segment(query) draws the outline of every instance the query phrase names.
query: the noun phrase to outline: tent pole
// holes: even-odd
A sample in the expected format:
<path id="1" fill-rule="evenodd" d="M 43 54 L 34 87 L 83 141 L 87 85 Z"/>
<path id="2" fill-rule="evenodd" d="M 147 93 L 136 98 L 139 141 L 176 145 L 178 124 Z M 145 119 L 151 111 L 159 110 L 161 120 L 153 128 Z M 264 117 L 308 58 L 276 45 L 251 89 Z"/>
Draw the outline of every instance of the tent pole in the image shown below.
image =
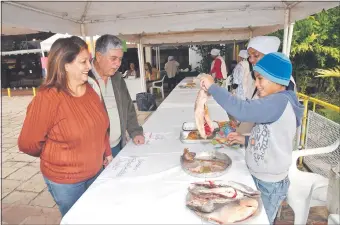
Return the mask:
<path id="1" fill-rule="evenodd" d="M 158 45 L 158 69 L 160 72 L 160 48 Z"/>
<path id="2" fill-rule="evenodd" d="M 293 33 L 294 23 L 291 23 L 289 29 L 288 38 L 287 49 L 286 54 L 288 58 L 290 56 L 290 52 L 291 48 L 292 40 Z"/>
<path id="3" fill-rule="evenodd" d="M 158 47 L 155 47 L 155 64 L 157 68 L 158 66 Z M 151 61 L 150 63 L 152 63 Z"/>
<path id="4" fill-rule="evenodd" d="M 151 47 L 147 46 L 144 47 L 145 51 L 145 60 L 146 62 L 150 62 L 152 65 L 152 52 Z"/>
<path id="5" fill-rule="evenodd" d="M 86 37 L 85 26 L 82 22 L 80 25 L 81 36 L 83 37 L 84 41 L 86 41 Z"/>
<path id="6" fill-rule="evenodd" d="M 146 92 L 145 74 L 144 63 L 144 59 L 143 48 L 142 41 L 140 38 L 139 44 L 137 44 L 138 53 L 139 65 L 140 74 L 141 84 L 142 92 Z"/>
<path id="7" fill-rule="evenodd" d="M 253 29 L 250 25 L 249 27 L 249 38 L 250 40 L 253 36 Z"/>
<path id="8" fill-rule="evenodd" d="M 293 33 L 294 23 L 291 23 L 289 28 L 288 41 L 287 41 L 288 43 L 287 44 L 286 55 L 289 59 L 290 55 L 290 54 L 292 39 Z M 294 83 L 294 89 L 295 93 L 297 91 L 296 87 L 296 83 L 294 78 L 292 75 L 290 80 Z"/>
<path id="9" fill-rule="evenodd" d="M 235 54 L 236 50 L 236 42 L 234 39 L 233 53 L 233 60 L 235 60 L 235 56 L 236 52 Z"/>
<path id="10" fill-rule="evenodd" d="M 238 58 L 239 50 L 239 44 L 237 44 L 236 47 L 236 52 L 235 57 L 238 64 L 239 61 L 239 56 Z"/>
<path id="11" fill-rule="evenodd" d="M 93 36 L 90 36 L 90 39 L 91 53 L 93 59 L 95 56 L 95 52 L 94 45 Z"/>
<path id="12" fill-rule="evenodd" d="M 288 33 L 289 26 L 290 14 L 290 10 L 288 7 L 286 10 L 285 8 L 284 17 L 284 31 L 283 44 L 282 53 L 286 55 L 287 55 L 287 49 Z"/>

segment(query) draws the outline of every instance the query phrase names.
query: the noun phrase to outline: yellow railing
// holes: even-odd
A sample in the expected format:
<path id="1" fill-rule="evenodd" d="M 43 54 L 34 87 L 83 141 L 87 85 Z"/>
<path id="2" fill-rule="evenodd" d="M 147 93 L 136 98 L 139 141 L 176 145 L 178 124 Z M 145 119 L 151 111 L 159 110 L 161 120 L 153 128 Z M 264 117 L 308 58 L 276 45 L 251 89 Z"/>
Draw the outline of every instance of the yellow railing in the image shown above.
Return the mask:
<path id="1" fill-rule="evenodd" d="M 7 88 L 7 95 L 8 97 L 12 97 L 12 93 L 11 88 Z M 33 96 L 36 96 L 36 87 L 32 87 L 32 90 Z"/>
<path id="2" fill-rule="evenodd" d="M 313 104 L 313 111 L 315 111 L 315 109 L 316 105 L 320 105 L 326 108 L 333 110 L 337 112 L 340 112 L 340 107 L 323 101 L 312 97 L 310 97 L 304 94 L 300 93 L 298 93 L 298 97 L 308 101 L 311 101 Z"/>
<path id="3" fill-rule="evenodd" d="M 340 113 L 340 107 L 323 101 L 306 95 L 301 93 L 297 93 L 298 97 L 303 100 L 304 110 L 303 118 L 302 123 L 302 127 L 300 139 L 300 144 L 302 148 L 304 148 L 306 136 L 307 117 L 308 113 L 308 108 L 309 102 L 313 103 L 313 111 L 315 111 L 317 105 L 323 106 L 323 107 L 337 112 Z M 302 164 L 302 158 L 301 156 L 299 162 L 301 166 Z"/>

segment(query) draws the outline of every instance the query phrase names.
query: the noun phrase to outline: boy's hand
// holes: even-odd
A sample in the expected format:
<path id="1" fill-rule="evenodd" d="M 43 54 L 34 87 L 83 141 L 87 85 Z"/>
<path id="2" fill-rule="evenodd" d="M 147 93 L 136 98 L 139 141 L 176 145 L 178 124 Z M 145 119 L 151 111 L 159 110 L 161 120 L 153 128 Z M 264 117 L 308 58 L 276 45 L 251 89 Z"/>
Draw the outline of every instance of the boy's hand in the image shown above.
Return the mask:
<path id="1" fill-rule="evenodd" d="M 237 144 L 245 145 L 245 136 L 242 135 L 236 132 L 232 132 L 227 135 L 227 140 L 230 145 Z"/>
<path id="2" fill-rule="evenodd" d="M 203 90 L 207 91 L 210 87 L 213 83 L 214 85 L 214 80 L 212 76 L 208 75 L 205 75 L 201 77 L 200 81 L 200 85 Z"/>

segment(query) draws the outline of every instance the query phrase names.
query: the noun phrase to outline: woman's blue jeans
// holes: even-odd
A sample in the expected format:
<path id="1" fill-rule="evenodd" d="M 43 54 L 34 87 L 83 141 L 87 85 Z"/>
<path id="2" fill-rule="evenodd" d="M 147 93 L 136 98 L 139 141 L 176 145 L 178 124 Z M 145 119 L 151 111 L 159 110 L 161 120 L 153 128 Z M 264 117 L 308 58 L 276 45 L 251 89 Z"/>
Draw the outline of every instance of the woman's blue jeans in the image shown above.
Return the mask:
<path id="1" fill-rule="evenodd" d="M 74 204 L 90 186 L 100 174 L 102 172 L 102 168 L 95 176 L 87 180 L 78 183 L 72 184 L 66 184 L 56 183 L 48 179 L 44 176 L 45 183 L 46 183 L 49 191 L 57 204 L 62 215 L 62 217 L 65 215 Z"/>
<path id="2" fill-rule="evenodd" d="M 115 157 L 121 150 L 121 142 L 119 142 L 116 146 L 111 148 L 112 156 Z"/>

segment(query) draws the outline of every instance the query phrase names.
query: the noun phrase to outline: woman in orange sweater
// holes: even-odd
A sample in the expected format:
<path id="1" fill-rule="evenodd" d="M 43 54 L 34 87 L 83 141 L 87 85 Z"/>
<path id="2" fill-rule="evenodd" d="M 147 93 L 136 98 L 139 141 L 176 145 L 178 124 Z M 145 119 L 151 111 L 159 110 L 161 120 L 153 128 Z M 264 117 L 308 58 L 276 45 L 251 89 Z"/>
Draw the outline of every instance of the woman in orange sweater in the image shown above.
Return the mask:
<path id="1" fill-rule="evenodd" d="M 48 68 L 46 80 L 28 107 L 26 117 L 19 137 L 18 144 L 20 151 L 33 156 L 40 157 L 40 168 L 50 192 L 59 207 L 60 211 L 63 217 L 67 212 L 86 190 L 101 172 L 103 165 L 107 165 L 112 159 L 108 133 L 109 120 L 103 104 L 97 94 L 87 82 L 88 72 L 91 68 L 90 57 L 86 43 L 78 37 L 59 39 L 52 45 L 48 60 Z"/>

